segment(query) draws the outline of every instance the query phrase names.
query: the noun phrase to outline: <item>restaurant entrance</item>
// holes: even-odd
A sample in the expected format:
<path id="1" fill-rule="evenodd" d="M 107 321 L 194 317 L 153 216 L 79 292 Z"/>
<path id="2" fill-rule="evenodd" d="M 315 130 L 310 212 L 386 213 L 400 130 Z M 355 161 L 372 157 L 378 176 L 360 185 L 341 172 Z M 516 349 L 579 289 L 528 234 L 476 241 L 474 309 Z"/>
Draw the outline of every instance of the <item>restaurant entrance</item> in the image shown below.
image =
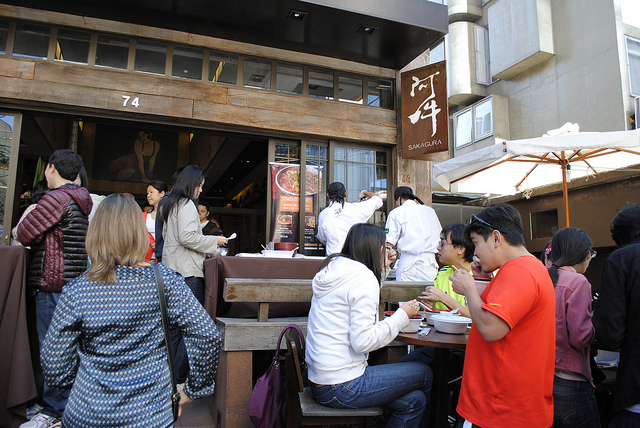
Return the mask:
<path id="1" fill-rule="evenodd" d="M 264 243 L 286 241 L 300 243 L 299 253 L 310 255 L 324 255 L 324 248 L 316 239 L 318 214 L 327 205 L 326 188 L 331 181 L 342 181 L 347 186 L 349 202 L 356 202 L 359 191 L 364 189 L 379 193 L 385 200 L 388 188 L 388 162 L 392 149 L 379 146 L 352 145 L 339 142 L 283 139 L 151 122 L 129 121 L 113 118 L 54 114 L 43 112 L 15 113 L 22 118 L 22 123 L 15 131 L 20 131 L 15 178 L 15 195 L 7 204 L 7 225 L 15 225 L 21 214 L 30 203 L 30 191 L 38 180 L 43 179 L 44 164 L 51 153 L 57 149 L 70 148 L 82 155 L 89 180 L 89 192 L 102 195 L 118 192 L 131 193 L 143 209 L 147 208 L 146 191 L 149 181 L 160 180 L 169 185 L 176 169 L 193 164 L 204 168 L 207 178 L 200 200 L 209 204 L 209 213 L 217 218 L 226 237 L 235 232 L 238 238 L 229 243 L 229 254 L 260 252 Z M 293 167 L 316 180 L 299 180 L 297 194 L 286 191 L 278 196 L 284 174 L 276 175 L 278 171 Z M 385 227 L 387 204 L 372 217 L 372 222 Z M 294 224 L 295 236 L 283 236 L 281 231 Z M 282 196 L 290 199 L 288 207 L 283 211 Z M 301 192 L 306 198 L 298 197 Z"/>

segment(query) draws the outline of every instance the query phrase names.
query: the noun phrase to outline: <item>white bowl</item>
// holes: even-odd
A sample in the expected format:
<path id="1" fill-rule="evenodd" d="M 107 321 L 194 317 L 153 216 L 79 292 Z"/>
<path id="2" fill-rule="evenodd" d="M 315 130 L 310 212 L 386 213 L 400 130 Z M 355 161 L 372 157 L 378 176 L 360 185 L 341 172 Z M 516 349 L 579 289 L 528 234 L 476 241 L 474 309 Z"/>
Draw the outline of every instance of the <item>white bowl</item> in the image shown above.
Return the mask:
<path id="1" fill-rule="evenodd" d="M 446 333 L 457 334 L 461 334 L 466 332 L 468 324 L 472 321 L 471 319 L 466 317 L 455 315 L 447 315 L 437 314 L 439 315 L 434 315 L 430 318 L 434 324 L 436 331 Z"/>
<path id="2" fill-rule="evenodd" d="M 429 311 L 425 310 L 420 312 L 423 316 L 425 319 L 427 324 L 433 325 L 433 321 L 431 319 L 434 315 L 443 314 L 447 314 L 450 312 L 444 310 L 433 312 L 435 311 Z"/>
<path id="3" fill-rule="evenodd" d="M 422 320 L 422 318 L 412 318 L 410 319 L 409 320 L 409 325 L 403 329 L 401 329 L 402 334 L 403 333 L 414 333 L 418 332 L 418 329 Z"/>
<path id="4" fill-rule="evenodd" d="M 262 253 L 264 257 L 286 258 L 290 258 L 294 257 L 294 252 L 297 250 L 262 250 Z"/>

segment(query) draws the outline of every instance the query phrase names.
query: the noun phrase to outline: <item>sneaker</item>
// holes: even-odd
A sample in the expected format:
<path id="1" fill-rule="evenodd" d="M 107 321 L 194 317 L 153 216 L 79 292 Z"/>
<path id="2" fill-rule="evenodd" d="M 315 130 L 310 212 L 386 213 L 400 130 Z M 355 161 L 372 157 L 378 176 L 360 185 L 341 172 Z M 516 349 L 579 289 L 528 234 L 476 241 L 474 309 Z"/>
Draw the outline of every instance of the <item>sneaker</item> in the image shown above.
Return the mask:
<path id="1" fill-rule="evenodd" d="M 61 420 L 58 418 L 44 414 L 45 413 L 38 413 L 29 421 L 21 424 L 19 428 L 57 428 L 61 427 Z"/>
<path id="2" fill-rule="evenodd" d="M 27 408 L 26 416 L 29 420 L 33 418 L 34 416 L 42 411 L 43 407 L 36 402 L 36 403 L 31 406 Z"/>

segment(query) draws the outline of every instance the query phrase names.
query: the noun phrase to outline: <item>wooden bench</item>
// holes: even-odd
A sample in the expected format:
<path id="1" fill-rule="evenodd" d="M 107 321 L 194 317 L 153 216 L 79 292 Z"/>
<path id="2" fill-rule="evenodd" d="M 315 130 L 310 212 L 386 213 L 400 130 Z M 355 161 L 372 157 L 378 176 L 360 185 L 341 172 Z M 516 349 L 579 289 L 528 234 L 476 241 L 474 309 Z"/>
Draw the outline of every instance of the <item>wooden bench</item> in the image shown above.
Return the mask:
<path id="1" fill-rule="evenodd" d="M 267 316 L 270 302 L 292 302 L 309 303 L 312 297 L 311 279 L 304 280 L 290 279 L 260 279 L 227 278 L 225 282 L 223 294 L 225 302 L 246 302 L 259 303 L 259 311 L 257 319 L 218 317 L 215 322 L 222 337 L 222 349 L 216 379 L 216 389 L 210 408 L 213 419 L 220 428 L 252 428 L 253 426 L 248 416 L 248 405 L 253 386 L 252 380 L 253 352 L 263 350 L 274 351 L 281 331 L 290 323 L 296 323 L 306 335 L 307 317 L 271 318 Z M 380 314 L 381 320 L 387 302 L 407 301 L 416 298 L 431 282 L 408 282 L 386 281 L 381 289 Z M 406 353 L 406 344 L 394 342 L 387 347 L 370 355 L 370 364 L 377 364 L 394 361 Z"/>

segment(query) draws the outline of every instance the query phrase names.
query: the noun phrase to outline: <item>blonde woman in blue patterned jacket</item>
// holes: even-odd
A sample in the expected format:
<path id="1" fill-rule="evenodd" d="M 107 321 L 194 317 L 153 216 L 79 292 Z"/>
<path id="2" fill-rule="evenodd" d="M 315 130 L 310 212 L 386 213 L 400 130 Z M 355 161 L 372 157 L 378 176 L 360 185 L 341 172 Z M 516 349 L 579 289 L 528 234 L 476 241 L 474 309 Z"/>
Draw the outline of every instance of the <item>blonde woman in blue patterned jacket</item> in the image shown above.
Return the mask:
<path id="1" fill-rule="evenodd" d="M 171 381 L 158 296 L 152 266 L 143 261 L 148 244 L 148 235 L 137 204 L 129 195 L 112 194 L 100 204 L 87 234 L 86 247 L 92 263 L 88 271 L 65 286 L 46 337 L 41 358 L 45 380 L 49 385 L 72 390 L 62 418 L 64 427 L 164 427 L 173 425 L 170 396 Z M 180 275 L 160 264 L 165 285 L 169 323 L 182 331 L 191 368 L 181 395 L 181 405 L 214 392 L 214 379 L 220 352 L 221 338 L 212 320 L 199 303 Z"/>

